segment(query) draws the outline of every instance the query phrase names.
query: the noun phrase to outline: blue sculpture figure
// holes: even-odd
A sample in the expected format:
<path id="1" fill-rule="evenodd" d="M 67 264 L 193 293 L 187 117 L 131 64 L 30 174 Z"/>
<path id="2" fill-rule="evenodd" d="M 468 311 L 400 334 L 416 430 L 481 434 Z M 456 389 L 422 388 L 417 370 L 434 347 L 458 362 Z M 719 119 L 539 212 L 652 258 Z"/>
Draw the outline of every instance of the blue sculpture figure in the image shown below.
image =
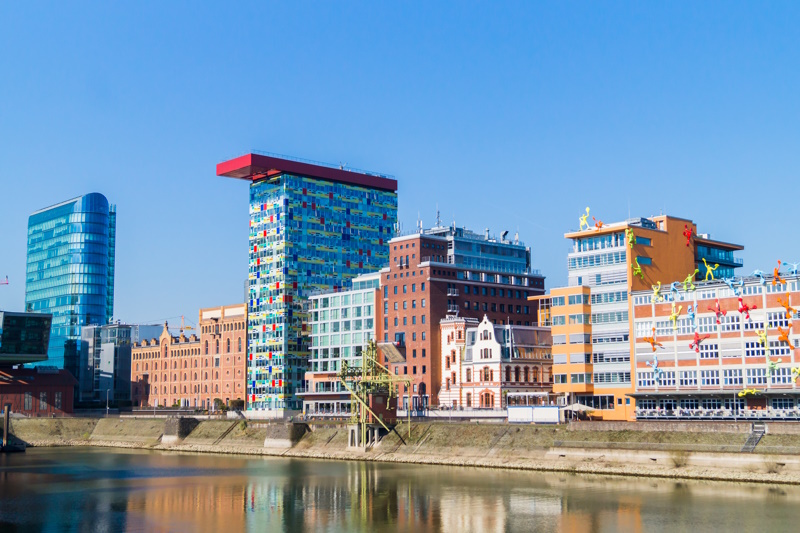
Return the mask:
<path id="1" fill-rule="evenodd" d="M 656 383 L 660 383 L 660 381 L 662 370 L 659 366 L 658 358 L 657 354 L 654 354 L 654 360 L 651 362 L 646 362 L 646 365 L 650 366 L 653 370 L 654 376 Z"/>
<path id="2" fill-rule="evenodd" d="M 736 282 L 736 277 L 730 278 L 721 278 L 726 284 L 733 292 L 736 297 L 741 296 L 741 290 L 744 284 L 744 280 L 742 279 L 739 280 L 738 284 Z M 737 285 L 739 286 L 737 290 Z"/>
<path id="3" fill-rule="evenodd" d="M 798 272 L 798 267 L 800 266 L 800 262 L 796 263 L 791 263 L 784 261 L 783 260 L 783 264 L 789 267 L 788 271 L 790 275 L 796 276 Z"/>
<path id="4" fill-rule="evenodd" d="M 761 278 L 760 279 L 761 286 L 762 285 L 766 285 L 766 281 L 765 274 L 763 271 L 759 270 L 755 270 L 751 275 L 755 277 Z"/>
<path id="5" fill-rule="evenodd" d="M 693 306 L 689 306 L 687 310 L 687 315 L 691 322 L 693 328 L 696 328 L 696 314 L 695 310 Z"/>
<path id="6" fill-rule="evenodd" d="M 669 288 L 670 292 L 673 296 L 673 301 L 683 300 L 682 294 L 680 292 L 681 282 L 676 282 L 671 283 Z"/>

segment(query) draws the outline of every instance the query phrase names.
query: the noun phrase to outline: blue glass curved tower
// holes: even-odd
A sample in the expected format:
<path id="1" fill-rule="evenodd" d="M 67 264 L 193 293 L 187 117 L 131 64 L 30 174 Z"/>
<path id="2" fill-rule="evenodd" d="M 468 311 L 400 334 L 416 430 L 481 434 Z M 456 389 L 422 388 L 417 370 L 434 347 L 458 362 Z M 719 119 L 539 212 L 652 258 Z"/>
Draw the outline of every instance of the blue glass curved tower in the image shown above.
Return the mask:
<path id="1" fill-rule="evenodd" d="M 53 314 L 47 361 L 40 364 L 71 370 L 77 365 L 80 349 L 81 327 L 85 325 L 109 323 L 113 314 L 115 254 L 116 210 L 101 193 L 90 193 L 35 212 L 29 217 L 28 228 L 26 281 L 26 311 Z"/>

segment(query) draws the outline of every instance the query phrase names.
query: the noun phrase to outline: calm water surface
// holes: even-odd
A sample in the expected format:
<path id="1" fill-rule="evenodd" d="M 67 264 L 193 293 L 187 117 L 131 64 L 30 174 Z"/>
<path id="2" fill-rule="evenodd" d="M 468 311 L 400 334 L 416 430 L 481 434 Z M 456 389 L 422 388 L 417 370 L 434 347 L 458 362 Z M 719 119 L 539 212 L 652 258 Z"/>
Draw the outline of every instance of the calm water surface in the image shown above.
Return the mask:
<path id="1" fill-rule="evenodd" d="M 0 532 L 51 532 L 182 531 L 368 532 L 397 531 L 486 532 L 617 532 L 706 531 L 761 532 L 800 531 L 800 488 L 756 485 L 628 479 L 445 467 L 203 455 L 82 448 L 30 449 L 24 454 L 0 455 Z"/>

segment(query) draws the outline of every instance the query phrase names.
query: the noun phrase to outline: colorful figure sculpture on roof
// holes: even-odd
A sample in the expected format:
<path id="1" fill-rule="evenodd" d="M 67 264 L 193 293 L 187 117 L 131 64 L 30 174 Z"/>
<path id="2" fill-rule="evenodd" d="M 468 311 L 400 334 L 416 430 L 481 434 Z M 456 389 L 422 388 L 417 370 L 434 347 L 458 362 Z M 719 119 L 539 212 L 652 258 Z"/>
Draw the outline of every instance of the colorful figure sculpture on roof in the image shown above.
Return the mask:
<path id="1" fill-rule="evenodd" d="M 699 335 L 697 331 L 694 332 L 694 338 L 693 342 L 689 344 L 690 349 L 694 349 L 698 354 L 700 351 L 700 344 L 711 336 L 709 334 L 702 336 Z"/>
<path id="2" fill-rule="evenodd" d="M 716 322 L 717 324 L 721 324 L 721 316 L 725 316 L 727 311 L 721 310 L 719 299 L 716 299 L 714 307 L 708 307 L 707 309 L 714 312 L 716 316 Z"/>
<path id="3" fill-rule="evenodd" d="M 744 389 L 738 393 L 738 397 L 742 398 L 747 396 L 748 395 L 756 395 L 760 393 L 761 391 L 757 389 Z"/>
<path id="4" fill-rule="evenodd" d="M 684 300 L 680 290 L 681 283 L 676 281 L 671 283 L 669 289 L 672 296 L 672 300 L 675 301 L 680 300 Z"/>
<path id="5" fill-rule="evenodd" d="M 761 270 L 758 269 L 753 271 L 751 275 L 755 277 L 759 277 L 761 285 L 765 285 L 766 283 L 766 277 L 765 273 Z"/>
<path id="6" fill-rule="evenodd" d="M 788 269 L 788 273 L 793 276 L 796 276 L 798 273 L 798 267 L 800 266 L 800 262 L 796 263 L 791 263 L 784 261 L 783 260 L 783 264 L 789 267 Z"/>
<path id="7" fill-rule="evenodd" d="M 583 230 L 585 225 L 587 230 L 590 229 L 590 225 L 588 223 L 588 217 L 590 212 L 590 208 L 586 206 L 585 213 L 585 214 L 580 216 L 579 220 L 580 222 L 580 226 L 579 231 Z"/>
<path id="8" fill-rule="evenodd" d="M 646 362 L 646 364 L 652 368 L 654 374 L 654 378 L 657 383 L 659 383 L 661 378 L 662 370 L 659 365 L 658 357 L 656 352 L 653 357 L 653 362 Z"/>
<path id="9" fill-rule="evenodd" d="M 651 285 L 653 292 L 652 300 L 654 303 L 663 302 L 665 298 L 661 294 L 661 282 L 657 280 L 657 285 Z"/>
<path id="10" fill-rule="evenodd" d="M 595 230 L 600 230 L 603 226 L 604 225 L 602 221 L 595 219 L 595 217 L 592 217 L 593 221 L 595 222 L 594 227 Z"/>
<path id="11" fill-rule="evenodd" d="M 796 381 L 800 375 L 800 367 L 793 367 L 795 368 L 791 368 L 792 378 L 793 381 Z"/>
<path id="12" fill-rule="evenodd" d="M 736 278 L 732 277 L 733 278 L 722 278 L 722 280 L 731 290 L 735 296 L 740 296 L 744 284 L 744 280 L 742 279 L 739 280 L 738 285 L 736 282 Z"/>
<path id="13" fill-rule="evenodd" d="M 745 318 L 750 321 L 750 311 L 757 309 L 756 305 L 751 306 L 744 304 L 741 295 L 738 299 L 738 310 L 740 314 L 745 314 Z"/>
<path id="14" fill-rule="evenodd" d="M 780 270 L 782 262 L 781 260 L 778 260 L 778 266 L 773 270 L 773 274 L 772 285 L 775 286 L 780 283 L 785 285 L 787 283 L 785 279 L 780 276 Z"/>
<path id="15" fill-rule="evenodd" d="M 673 324 L 673 330 L 677 330 L 677 324 L 680 314 L 682 310 L 682 306 L 678 306 L 677 310 L 674 302 L 672 302 L 671 309 L 671 313 L 669 319 Z"/>
<path id="16" fill-rule="evenodd" d="M 632 275 L 635 276 L 639 276 L 642 281 L 644 280 L 643 272 L 641 267 L 638 261 L 638 257 L 634 259 L 634 263 L 631 264 L 632 270 Z"/>
<path id="17" fill-rule="evenodd" d="M 796 313 L 796 309 L 792 307 L 789 303 L 787 295 L 787 299 L 785 302 L 779 297 L 777 301 L 785 310 L 785 315 L 786 319 L 791 319 L 792 314 Z"/>
<path id="18" fill-rule="evenodd" d="M 687 310 L 687 317 L 690 319 L 693 329 L 696 329 L 696 313 L 694 307 L 690 305 Z"/>
<path id="19" fill-rule="evenodd" d="M 778 342 L 782 341 L 791 346 L 791 343 L 789 338 L 789 334 L 791 330 L 792 326 L 791 322 L 787 328 L 788 329 L 784 330 L 780 327 L 777 328 L 779 333 Z"/>
<path id="20" fill-rule="evenodd" d="M 625 231 L 625 233 L 629 247 L 632 249 L 637 242 L 636 237 L 632 229 L 628 228 Z"/>
<path id="21" fill-rule="evenodd" d="M 664 348 L 662 343 L 658 342 L 657 342 L 655 334 L 655 328 L 652 329 L 653 335 L 652 337 L 643 337 L 643 340 L 651 345 L 652 349 L 652 351 L 656 352 L 656 347 L 659 347 Z"/>
<path id="22" fill-rule="evenodd" d="M 710 279 L 713 280 L 715 279 L 714 275 L 714 271 L 719 267 L 719 265 L 715 263 L 713 267 L 709 266 L 705 258 L 701 258 L 704 264 L 706 269 L 704 281 L 708 281 L 710 277 Z"/>
<path id="23" fill-rule="evenodd" d="M 691 242 L 691 240 L 693 233 L 693 229 L 691 228 L 687 225 L 685 225 L 685 230 L 684 228 L 683 234 L 686 238 L 686 246 L 689 247 Z"/>
<path id="24" fill-rule="evenodd" d="M 684 291 L 695 291 L 696 287 L 693 282 L 695 275 L 699 274 L 699 269 L 695 269 L 695 271 L 687 276 L 683 281 Z"/>

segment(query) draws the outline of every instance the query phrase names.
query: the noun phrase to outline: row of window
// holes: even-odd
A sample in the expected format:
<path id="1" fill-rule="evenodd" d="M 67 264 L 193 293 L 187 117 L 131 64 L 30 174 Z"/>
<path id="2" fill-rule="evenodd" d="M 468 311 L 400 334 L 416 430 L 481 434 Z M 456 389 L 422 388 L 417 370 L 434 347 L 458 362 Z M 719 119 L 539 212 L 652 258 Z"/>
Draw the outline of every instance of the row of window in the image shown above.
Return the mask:
<path id="1" fill-rule="evenodd" d="M 776 368 L 771 375 L 766 367 L 741 369 L 707 370 L 690 370 L 677 372 L 677 383 L 681 386 L 720 386 L 720 371 L 722 375 L 721 382 L 723 386 L 763 385 L 774 384 L 788 385 L 793 383 L 791 368 Z M 654 372 L 647 372 L 637 371 L 637 387 L 656 387 Z M 676 386 L 676 371 L 662 371 L 658 385 L 662 387 Z"/>
<path id="2" fill-rule="evenodd" d="M 29 391 L 25 391 L 23 400 L 25 411 L 33 411 L 33 393 Z M 38 411 L 46 411 L 48 403 L 48 393 L 42 390 L 39 394 L 39 400 Z M 54 409 L 61 410 L 62 408 L 62 392 L 56 391 L 54 394 L 54 400 L 53 405 Z"/>

